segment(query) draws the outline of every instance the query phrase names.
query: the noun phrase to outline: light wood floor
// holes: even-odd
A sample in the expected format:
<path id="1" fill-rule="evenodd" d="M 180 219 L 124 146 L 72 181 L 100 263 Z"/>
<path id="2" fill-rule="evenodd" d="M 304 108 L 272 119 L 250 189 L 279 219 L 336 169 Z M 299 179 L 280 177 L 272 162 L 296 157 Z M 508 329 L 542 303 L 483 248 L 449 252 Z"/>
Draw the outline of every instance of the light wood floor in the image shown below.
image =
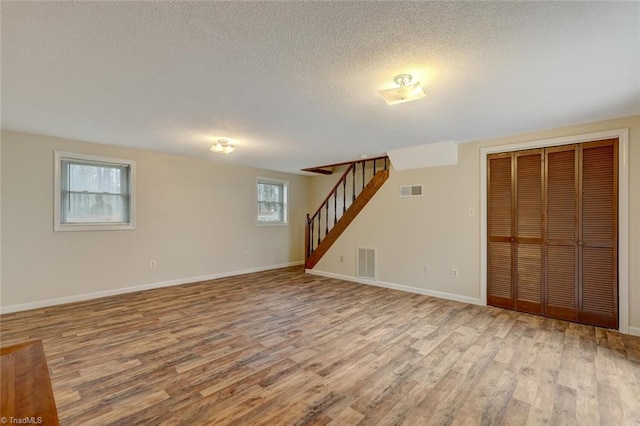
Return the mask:
<path id="1" fill-rule="evenodd" d="M 640 425 L 640 339 L 592 327 L 486 307 L 481 307 L 303 274 L 301 268 L 291 268 L 142 292 L 1 316 L 2 345 L 30 339 L 43 339 L 62 425 L 113 424 L 123 425 L 216 424 L 448 425 L 501 424 L 521 426 L 527 424 Z"/>

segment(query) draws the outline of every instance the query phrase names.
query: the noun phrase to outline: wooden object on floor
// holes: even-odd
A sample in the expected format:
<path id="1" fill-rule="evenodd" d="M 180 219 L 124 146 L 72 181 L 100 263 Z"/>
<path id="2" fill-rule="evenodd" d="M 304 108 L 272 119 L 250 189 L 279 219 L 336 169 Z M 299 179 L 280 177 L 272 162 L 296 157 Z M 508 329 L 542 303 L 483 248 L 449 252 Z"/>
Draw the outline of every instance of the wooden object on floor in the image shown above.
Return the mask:
<path id="1" fill-rule="evenodd" d="M 60 420 L 63 425 L 355 425 L 601 425 L 640 425 L 640 337 L 624 335 L 609 330 L 496 308 L 468 304 L 306 274 L 299 266 L 191 284 L 169 287 L 2 315 L 0 324 L 3 342 L 10 343 L 38 337 L 45 343 Z"/>
<path id="2" fill-rule="evenodd" d="M 21 420 L 17 423 L 25 423 L 23 420 L 27 419 L 26 423 L 49 425 L 58 425 L 58 416 L 55 403 L 42 341 L 36 340 L 1 348 L 0 369 L 1 373 L 0 406 L 0 414 L 3 424 L 10 424 L 15 423 L 14 419 Z"/>

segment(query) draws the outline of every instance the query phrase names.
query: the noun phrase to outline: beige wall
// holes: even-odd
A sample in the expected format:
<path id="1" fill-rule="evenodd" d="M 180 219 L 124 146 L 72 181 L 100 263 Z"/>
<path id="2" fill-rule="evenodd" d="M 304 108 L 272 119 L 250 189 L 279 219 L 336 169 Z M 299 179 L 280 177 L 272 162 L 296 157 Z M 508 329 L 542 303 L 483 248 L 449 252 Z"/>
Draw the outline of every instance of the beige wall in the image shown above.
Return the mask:
<path id="1" fill-rule="evenodd" d="M 630 298 L 619 303 L 629 303 L 630 325 L 640 332 L 640 239 L 640 116 L 626 118 L 469 143 L 459 145 L 459 165 L 391 172 L 390 178 L 314 269 L 323 272 L 351 277 L 356 277 L 355 255 L 357 246 L 378 248 L 379 281 L 452 295 L 461 299 L 480 300 L 480 149 L 484 147 L 502 145 L 624 128 L 630 128 L 629 158 L 630 174 L 629 276 Z M 399 198 L 399 185 L 424 184 L 424 196 L 420 198 Z M 314 178 L 314 187 L 323 188 L 327 186 L 327 177 Z M 459 268 L 460 274 L 458 279 L 451 278 L 451 268 Z M 475 217 L 468 216 L 468 208 L 475 209 Z M 430 274 L 424 273 L 424 265 L 430 265 Z M 316 196 L 321 190 L 315 189 L 310 192 Z M 344 256 L 344 262 L 340 263 L 340 256 Z"/>
<path id="2" fill-rule="evenodd" d="M 1 304 L 3 308 L 103 292 L 116 292 L 126 288 L 279 265 L 302 260 L 304 215 L 316 208 L 338 176 L 304 177 L 136 150 L 7 131 L 2 131 L 1 148 Z M 472 300 L 480 298 L 480 148 L 623 128 L 630 128 L 629 161 L 630 171 L 629 210 L 629 301 L 630 325 L 640 331 L 640 116 L 636 116 L 459 145 L 459 165 L 396 172 L 391 170 L 390 179 L 314 269 L 354 278 L 356 246 L 378 248 L 380 281 Z M 53 232 L 53 150 L 58 150 L 133 159 L 137 167 L 137 229 L 132 231 Z M 256 175 L 290 180 L 290 225 L 286 227 L 255 227 L 254 191 Z M 399 198 L 399 185 L 424 184 L 424 196 L 420 198 Z M 450 270 L 455 267 L 461 271 L 459 279 L 450 278 Z M 158 260 L 158 269 L 148 269 L 150 259 Z M 423 272 L 425 264 L 431 266 L 429 275 Z M 472 218 L 466 213 L 472 207 L 476 214 Z"/>
<path id="3" fill-rule="evenodd" d="M 2 243 L 1 245 L 2 237 L 2 198 L 1 194 L 2 182 L 2 137 L 0 137 L 0 308 L 3 302 L 2 293 Z"/>
<path id="4" fill-rule="evenodd" d="M 68 298 L 99 292 L 116 292 L 125 288 L 261 268 L 303 260 L 303 245 L 304 219 L 309 203 L 309 177 L 260 170 L 156 153 L 8 131 L 3 131 L 1 149 L 2 219 L 2 308 L 29 305 L 53 299 Z M 53 232 L 53 150 L 82 153 L 135 160 L 137 177 L 136 229 L 129 231 L 101 231 Z M 285 179 L 290 183 L 289 215 L 290 225 L 286 227 L 255 226 L 255 188 L 257 176 Z M 149 269 L 150 259 L 157 260 L 157 269 Z"/>

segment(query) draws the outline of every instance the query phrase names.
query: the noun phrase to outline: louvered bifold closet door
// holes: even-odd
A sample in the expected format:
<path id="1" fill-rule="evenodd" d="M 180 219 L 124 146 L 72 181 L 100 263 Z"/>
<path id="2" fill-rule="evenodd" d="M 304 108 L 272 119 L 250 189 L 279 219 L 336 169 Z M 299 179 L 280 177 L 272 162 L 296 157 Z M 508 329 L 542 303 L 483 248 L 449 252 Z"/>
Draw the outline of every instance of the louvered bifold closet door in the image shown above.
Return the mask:
<path id="1" fill-rule="evenodd" d="M 514 268 L 516 272 L 515 277 L 515 309 L 519 311 L 539 314 L 543 313 L 543 184 L 544 171 L 543 166 L 543 149 L 516 152 L 515 169 L 516 227 Z"/>
<path id="2" fill-rule="evenodd" d="M 514 292 L 512 244 L 514 240 L 514 225 L 513 216 L 514 206 L 512 178 L 513 172 L 512 153 L 489 155 L 487 168 L 488 182 L 488 248 L 487 301 L 489 305 L 514 309 Z"/>
<path id="3" fill-rule="evenodd" d="M 618 327 L 617 254 L 617 208 L 618 200 L 617 187 L 618 165 L 617 139 L 582 144 L 579 151 L 581 169 L 579 199 L 580 214 L 578 247 L 580 267 L 580 287 L 578 321 L 614 329 Z"/>
<path id="4" fill-rule="evenodd" d="M 546 281 L 545 314 L 550 317 L 574 321 L 578 319 L 578 251 L 577 247 L 578 225 L 577 211 L 578 191 L 578 158 L 576 145 L 568 145 L 559 147 L 547 148 L 545 157 L 547 206 L 546 225 Z"/>

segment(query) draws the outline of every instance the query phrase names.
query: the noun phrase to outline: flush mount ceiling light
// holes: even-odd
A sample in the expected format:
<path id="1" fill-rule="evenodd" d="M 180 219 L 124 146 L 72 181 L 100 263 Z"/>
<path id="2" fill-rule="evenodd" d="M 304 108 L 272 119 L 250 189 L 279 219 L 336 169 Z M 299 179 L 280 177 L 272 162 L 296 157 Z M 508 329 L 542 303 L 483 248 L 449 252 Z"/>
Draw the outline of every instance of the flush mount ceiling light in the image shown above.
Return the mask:
<path id="1" fill-rule="evenodd" d="M 228 140 L 224 139 L 218 139 L 217 144 L 211 146 L 210 150 L 213 152 L 228 154 L 234 151 L 236 148 L 234 145 L 230 144 Z"/>
<path id="2" fill-rule="evenodd" d="M 399 87 L 385 90 L 380 90 L 379 93 L 389 105 L 394 105 L 396 104 L 420 99 L 426 96 L 424 91 L 419 82 L 411 84 L 412 76 L 408 74 L 402 74 L 397 76 L 393 79 L 395 83 L 399 85 Z"/>

